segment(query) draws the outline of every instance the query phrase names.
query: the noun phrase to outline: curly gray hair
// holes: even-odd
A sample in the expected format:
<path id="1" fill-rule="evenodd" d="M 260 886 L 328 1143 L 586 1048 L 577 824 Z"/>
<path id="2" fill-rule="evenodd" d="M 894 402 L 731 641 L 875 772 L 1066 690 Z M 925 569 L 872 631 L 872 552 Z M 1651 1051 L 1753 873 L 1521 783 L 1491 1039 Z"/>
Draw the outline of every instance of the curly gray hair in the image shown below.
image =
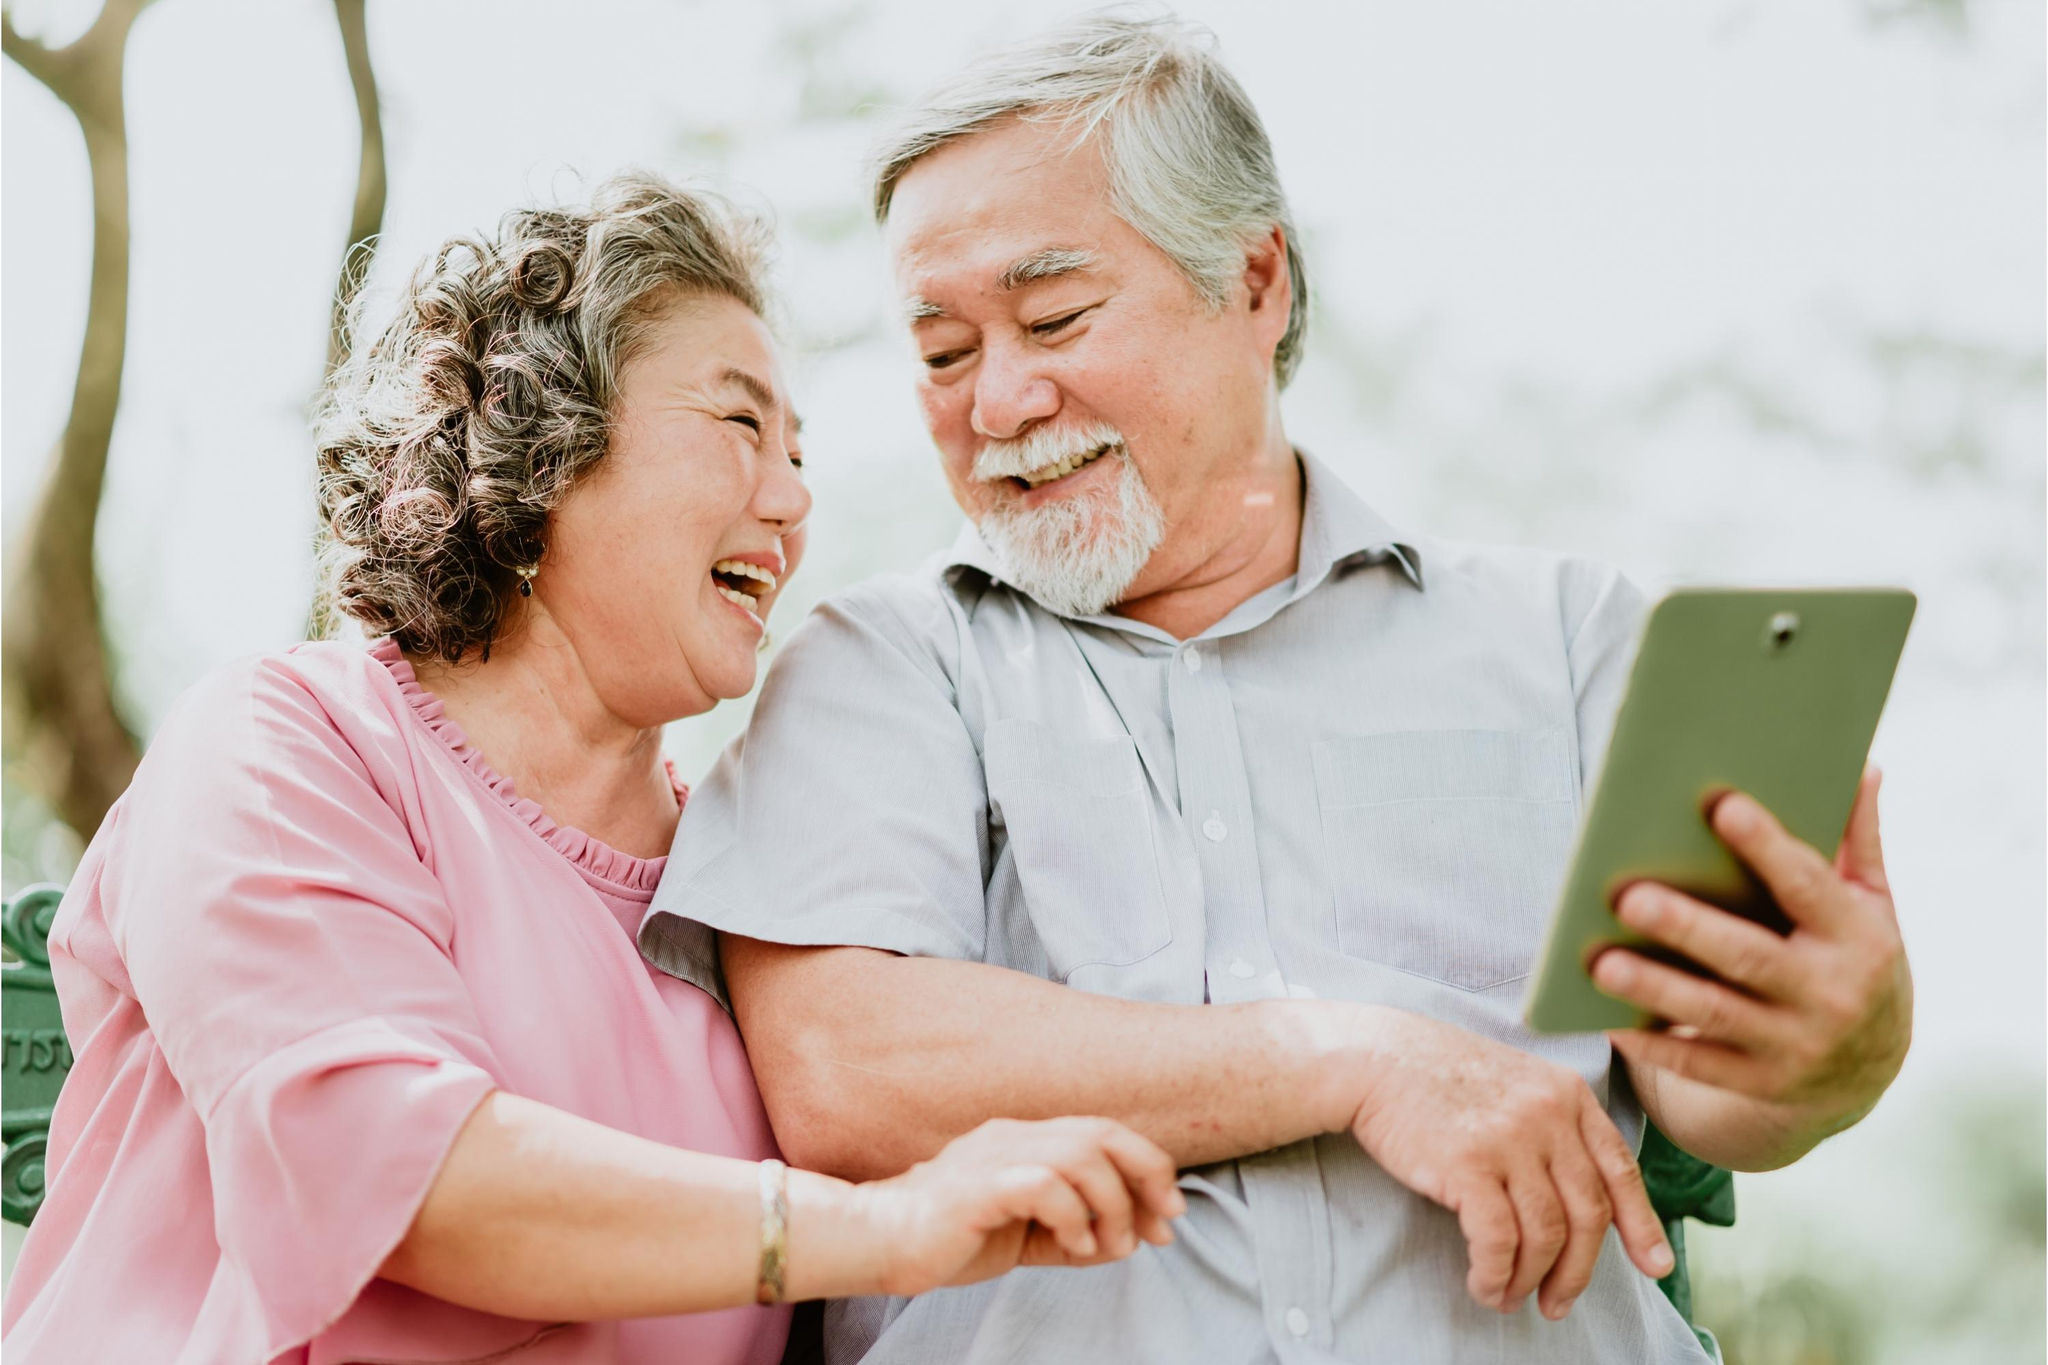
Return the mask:
<path id="1" fill-rule="evenodd" d="M 491 236 L 453 238 L 423 264 L 402 293 L 396 316 L 372 345 L 358 348 L 329 383 L 316 417 L 322 577 L 333 604 L 374 635 L 389 635 L 407 654 L 458 663 L 474 651 L 487 658 L 523 569 L 537 564 L 544 552 L 549 514 L 608 450 L 619 376 L 667 308 L 688 296 L 726 296 L 763 315 L 769 232 L 763 221 L 704 191 L 683 189 L 645 173 L 623 173 L 599 184 L 587 208 L 514 210 Z"/>
<path id="2" fill-rule="evenodd" d="M 1082 17 L 1029 42 L 992 51 L 925 99 L 872 155 L 873 209 L 877 223 L 886 221 L 897 184 L 915 164 L 948 144 L 1012 118 L 1068 129 L 1076 146 L 1099 134 L 1115 213 L 1175 262 L 1210 308 L 1221 309 L 1244 266 L 1244 248 L 1279 226 L 1284 232 L 1292 297 L 1292 313 L 1272 362 L 1277 383 L 1284 388 L 1299 366 L 1311 307 L 1306 263 L 1266 132 L 1247 94 L 1221 62 L 1209 32 L 1171 17 L 1135 18 L 1099 13 Z"/>

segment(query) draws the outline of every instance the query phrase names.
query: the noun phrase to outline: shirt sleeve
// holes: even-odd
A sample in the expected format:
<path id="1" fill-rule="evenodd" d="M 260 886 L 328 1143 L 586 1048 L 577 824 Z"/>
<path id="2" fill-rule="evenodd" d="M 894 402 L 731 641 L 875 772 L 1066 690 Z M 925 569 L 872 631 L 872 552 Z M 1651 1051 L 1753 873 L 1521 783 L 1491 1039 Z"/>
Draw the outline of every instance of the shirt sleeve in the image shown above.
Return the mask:
<path id="1" fill-rule="evenodd" d="M 1580 560 L 1564 564 L 1562 591 L 1567 654 L 1574 689 L 1579 737 L 1580 784 L 1588 799 L 1601 768 L 1628 681 L 1650 603 L 1646 595 L 1618 570 Z"/>
<path id="2" fill-rule="evenodd" d="M 407 1231 L 460 1127 L 494 1085 L 495 1064 L 451 957 L 453 917 L 398 811 L 304 685 L 273 661 L 211 679 L 165 724 L 117 815 L 99 870 L 102 909 L 134 995 L 169 1068 L 203 1124 L 221 1271 L 244 1281 L 232 1297 L 263 1316 L 243 1329 L 276 1353 L 308 1341 L 345 1313 Z"/>
<path id="3" fill-rule="evenodd" d="M 986 937 L 987 792 L 980 759 L 962 718 L 941 651 L 952 620 L 942 603 L 932 602 L 924 624 L 870 588 L 824 603 L 794 632 L 765 685 L 746 732 L 691 794 L 664 877 L 641 934 L 641 948 L 657 966 L 703 984 L 711 929 L 788 944 L 866 946 L 908 955 L 980 960 Z"/>

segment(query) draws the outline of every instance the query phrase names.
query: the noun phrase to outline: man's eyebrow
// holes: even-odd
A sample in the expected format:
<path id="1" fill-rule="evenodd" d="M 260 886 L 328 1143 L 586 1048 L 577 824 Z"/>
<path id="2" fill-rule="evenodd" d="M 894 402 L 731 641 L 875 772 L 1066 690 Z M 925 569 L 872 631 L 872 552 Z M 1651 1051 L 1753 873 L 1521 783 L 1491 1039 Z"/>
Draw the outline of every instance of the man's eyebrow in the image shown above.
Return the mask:
<path id="1" fill-rule="evenodd" d="M 1064 248 L 1047 248 L 1013 261 L 997 277 L 996 286 L 1004 292 L 1013 291 L 1031 283 L 1093 269 L 1098 259 L 1090 252 Z M 921 296 L 914 295 L 905 300 L 904 311 L 906 320 L 914 324 L 919 321 L 946 316 L 946 310 L 940 305 Z"/>
<path id="2" fill-rule="evenodd" d="M 997 287 L 1007 292 L 1031 283 L 1091 269 L 1096 265 L 1096 257 L 1090 252 L 1063 248 L 1048 248 L 1023 257 L 1007 266 L 996 279 Z"/>
<path id="3" fill-rule="evenodd" d="M 768 413 L 780 412 L 781 406 L 770 387 L 756 376 L 736 366 L 730 366 L 718 377 L 721 384 L 739 388 Z M 800 432 L 802 428 L 802 418 L 792 411 L 789 416 L 793 429 Z"/>

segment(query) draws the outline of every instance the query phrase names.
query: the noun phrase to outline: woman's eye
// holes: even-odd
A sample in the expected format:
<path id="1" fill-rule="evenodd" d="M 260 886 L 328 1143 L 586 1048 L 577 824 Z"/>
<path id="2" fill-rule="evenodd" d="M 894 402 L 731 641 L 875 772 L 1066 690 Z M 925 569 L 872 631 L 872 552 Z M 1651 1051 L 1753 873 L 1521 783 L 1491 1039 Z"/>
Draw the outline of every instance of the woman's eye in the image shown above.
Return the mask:
<path id="1" fill-rule="evenodd" d="M 742 424 L 746 426 L 758 435 L 762 429 L 762 425 L 759 419 L 749 414 L 736 414 L 727 418 L 726 420 Z"/>
<path id="2" fill-rule="evenodd" d="M 949 368 L 965 356 L 966 352 L 962 351 L 952 351 L 925 356 L 925 363 L 929 369 L 934 370 Z"/>
<path id="3" fill-rule="evenodd" d="M 1086 308 L 1032 325 L 1031 330 L 1035 336 L 1051 336 L 1064 329 L 1085 313 Z"/>

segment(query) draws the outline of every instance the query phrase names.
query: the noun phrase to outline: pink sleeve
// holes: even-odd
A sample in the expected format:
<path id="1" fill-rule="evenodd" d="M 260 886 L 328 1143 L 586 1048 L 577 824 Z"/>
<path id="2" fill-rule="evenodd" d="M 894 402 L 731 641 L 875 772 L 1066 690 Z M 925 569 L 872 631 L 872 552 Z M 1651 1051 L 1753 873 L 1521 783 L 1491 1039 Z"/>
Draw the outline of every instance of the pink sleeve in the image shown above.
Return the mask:
<path id="1" fill-rule="evenodd" d="M 227 1297 L 260 1307 L 263 1324 L 241 1323 L 281 1350 L 307 1341 L 343 1314 L 406 1232 L 460 1126 L 494 1085 L 495 1064 L 450 956 L 452 917 L 393 802 L 306 689 L 277 665 L 220 674 L 181 706 L 154 741 L 144 773 L 124 803 L 103 878 L 104 912 L 141 1008 L 172 1072 L 203 1123 L 222 1271 L 243 1278 L 248 1294 Z"/>

